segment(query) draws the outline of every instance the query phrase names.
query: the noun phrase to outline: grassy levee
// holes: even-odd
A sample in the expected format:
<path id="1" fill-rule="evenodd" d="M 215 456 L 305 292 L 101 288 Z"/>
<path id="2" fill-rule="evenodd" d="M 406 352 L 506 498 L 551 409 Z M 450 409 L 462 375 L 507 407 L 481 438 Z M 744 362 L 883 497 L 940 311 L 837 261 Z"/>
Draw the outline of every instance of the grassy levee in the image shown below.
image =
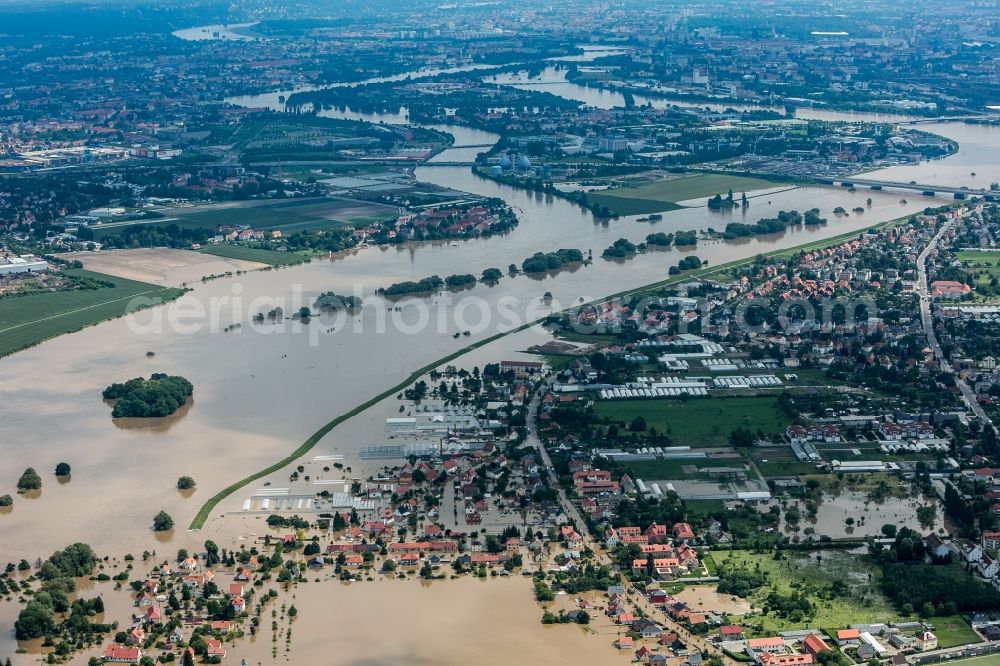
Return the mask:
<path id="1" fill-rule="evenodd" d="M 412 373 L 399 383 L 328 422 L 286 457 L 270 466 L 230 485 L 205 502 L 191 522 L 189 529 L 199 529 L 204 525 L 212 511 L 220 502 L 241 488 L 290 464 L 313 448 L 322 438 L 343 422 L 407 387 L 429 371 L 508 335 L 520 332 L 538 323 L 536 320 L 494 335 L 460 349 L 425 365 Z M 702 277 L 731 269 L 754 261 L 755 257 L 751 257 L 683 273 L 664 280 L 602 297 L 572 308 L 590 306 L 664 287 L 696 277 Z M 767 257 L 789 256 L 801 252 L 835 245 L 864 231 L 895 225 L 911 217 L 907 216 L 875 224 L 823 240 L 819 240 L 784 250 L 777 250 L 761 255 Z"/>
<path id="2" fill-rule="evenodd" d="M 527 329 L 537 322 L 532 321 L 511 330 L 499 333 L 464 347 L 446 356 L 436 360 L 414 371 L 399 383 L 326 423 L 288 456 L 274 464 L 243 479 L 232 484 L 215 495 L 204 504 L 191 522 L 189 529 L 201 529 L 213 509 L 224 499 L 241 488 L 290 464 L 313 448 L 318 442 L 338 425 L 407 387 L 425 374 L 443 364 L 460 357 L 480 347 L 491 343 L 507 335 Z"/>

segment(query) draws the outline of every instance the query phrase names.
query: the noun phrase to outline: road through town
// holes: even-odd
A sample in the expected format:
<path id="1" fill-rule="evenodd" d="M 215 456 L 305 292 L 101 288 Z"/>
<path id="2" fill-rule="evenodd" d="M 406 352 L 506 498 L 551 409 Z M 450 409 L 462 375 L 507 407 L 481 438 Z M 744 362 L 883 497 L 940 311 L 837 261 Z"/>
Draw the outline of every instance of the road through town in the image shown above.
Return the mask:
<path id="1" fill-rule="evenodd" d="M 929 256 L 937 247 L 941 238 L 954 226 L 954 220 L 950 220 L 944 223 L 918 257 L 917 261 L 918 277 L 918 291 L 920 302 L 922 324 L 927 336 L 929 346 L 945 372 L 953 375 L 957 386 L 967 407 L 978 417 L 983 424 L 987 424 L 997 433 L 997 429 L 978 402 L 974 392 L 962 378 L 955 374 L 953 368 L 941 349 L 934 327 L 931 299 L 927 278 L 927 261 Z M 971 215 L 973 211 L 969 211 L 963 217 Z"/>
<path id="2" fill-rule="evenodd" d="M 587 523 L 560 483 L 556 474 L 550 457 L 538 434 L 537 415 L 541 400 L 548 389 L 550 383 L 546 381 L 540 385 L 529 403 L 526 419 L 527 431 L 526 444 L 537 450 L 547 474 L 550 487 L 557 490 L 561 507 L 567 518 L 574 522 L 586 545 L 594 551 L 600 563 L 613 567 L 613 562 L 600 543 L 591 533 Z M 629 600 L 640 614 L 655 620 L 665 628 L 676 633 L 681 641 L 689 648 L 720 657 L 726 666 L 740 666 L 740 662 L 728 656 L 704 637 L 693 634 L 686 627 L 673 620 L 662 607 L 656 606 L 649 601 L 644 592 L 629 582 L 624 580 Z"/>

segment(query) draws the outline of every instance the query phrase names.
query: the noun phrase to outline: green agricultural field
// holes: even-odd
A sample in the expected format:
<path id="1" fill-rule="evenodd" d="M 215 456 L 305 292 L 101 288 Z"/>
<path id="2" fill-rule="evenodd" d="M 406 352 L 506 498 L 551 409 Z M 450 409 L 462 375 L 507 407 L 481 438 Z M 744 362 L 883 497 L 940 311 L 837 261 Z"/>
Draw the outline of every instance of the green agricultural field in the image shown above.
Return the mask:
<path id="1" fill-rule="evenodd" d="M 789 417 L 779 408 L 777 397 L 764 396 L 679 400 L 653 399 L 643 400 L 597 401 L 594 406 L 594 414 L 599 418 L 606 418 L 626 425 L 640 415 L 646 420 L 647 426 L 661 433 L 669 433 L 674 444 L 696 446 L 727 446 L 730 433 L 740 427 L 746 427 L 755 432 L 760 429 L 766 434 L 783 433 L 790 421 Z"/>
<path id="2" fill-rule="evenodd" d="M 693 467 L 701 469 L 715 467 L 724 467 L 745 468 L 744 461 L 738 457 L 729 459 L 710 459 L 658 460 L 627 462 L 621 464 L 630 471 L 633 477 L 648 480 L 708 480 L 712 477 L 708 474 L 695 471 L 685 471 L 685 467 Z"/>
<path id="3" fill-rule="evenodd" d="M 353 226 L 393 218 L 397 212 L 395 207 L 352 199 L 330 198 L 303 198 L 271 201 L 262 204 L 258 201 L 179 208 L 162 209 L 163 218 L 149 221 L 143 224 L 162 225 L 174 224 L 183 228 L 204 228 L 213 229 L 222 225 L 243 225 L 262 230 L 280 230 L 286 235 L 302 231 L 331 228 L 348 225 Z M 113 223 L 91 227 L 97 241 L 134 223 Z"/>
<path id="4" fill-rule="evenodd" d="M 184 292 L 180 289 L 165 287 L 78 269 L 68 269 L 66 274 L 91 277 L 113 283 L 114 287 L 85 290 L 59 291 L 19 297 L 0 299 L 0 356 L 10 354 L 48 339 L 127 314 L 128 305 L 133 297 L 143 296 L 155 302 L 164 302 L 174 299 Z"/>
<path id="5" fill-rule="evenodd" d="M 814 616 L 796 622 L 770 613 L 766 616 L 754 615 L 743 622 L 744 626 L 760 626 L 759 633 L 768 634 L 778 631 L 819 627 L 831 631 L 859 623 L 878 623 L 904 620 L 877 588 L 881 571 L 861 557 L 840 551 L 821 551 L 821 562 L 814 556 L 785 552 L 786 559 L 777 562 L 770 553 L 757 554 L 746 551 L 713 551 L 713 557 L 720 568 L 730 561 L 748 569 L 762 568 L 768 575 L 767 584 L 753 592 L 749 600 L 755 608 L 761 608 L 771 592 L 788 595 L 795 591 L 802 591 L 814 605 Z M 829 598 L 827 592 L 834 581 L 845 581 L 849 590 L 847 595 Z"/>
<path id="6" fill-rule="evenodd" d="M 611 190 L 607 192 L 587 193 L 588 201 L 607 207 L 612 211 L 622 215 L 634 215 L 664 212 L 681 208 L 676 202 L 712 196 L 719 194 L 725 195 L 729 189 L 733 190 L 734 196 L 739 197 L 743 192 L 776 187 L 777 183 L 761 179 L 715 174 L 692 174 L 647 184 Z"/>
<path id="7" fill-rule="evenodd" d="M 224 244 L 216 244 L 201 248 L 200 253 L 234 259 L 259 262 L 273 266 L 282 266 L 302 263 L 306 258 L 299 254 L 247 247 L 238 245 Z"/>

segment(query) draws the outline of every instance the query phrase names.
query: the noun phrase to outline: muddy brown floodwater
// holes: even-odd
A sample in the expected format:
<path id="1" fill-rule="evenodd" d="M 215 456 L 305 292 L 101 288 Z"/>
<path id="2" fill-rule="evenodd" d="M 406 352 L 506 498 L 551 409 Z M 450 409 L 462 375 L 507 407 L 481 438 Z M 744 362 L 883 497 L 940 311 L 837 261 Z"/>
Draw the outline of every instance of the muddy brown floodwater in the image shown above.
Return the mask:
<path id="1" fill-rule="evenodd" d="M 230 659 L 246 658 L 250 664 L 332 664 L 348 666 L 363 666 L 399 663 L 441 666 L 476 664 L 487 666 L 510 664 L 512 659 L 555 665 L 599 664 L 629 664 L 631 653 L 620 654 L 611 646 L 617 636 L 604 629 L 588 630 L 576 625 L 541 625 L 542 610 L 532 599 L 531 580 L 519 577 L 484 580 L 466 577 L 455 580 L 432 581 L 394 580 L 345 584 L 329 581 L 300 585 L 268 607 L 279 607 L 282 600 L 297 607 L 298 615 L 292 624 L 291 650 L 285 653 L 283 625 L 279 626 L 278 659 L 273 660 L 269 625 L 254 642 L 246 642 L 232 650 Z"/>

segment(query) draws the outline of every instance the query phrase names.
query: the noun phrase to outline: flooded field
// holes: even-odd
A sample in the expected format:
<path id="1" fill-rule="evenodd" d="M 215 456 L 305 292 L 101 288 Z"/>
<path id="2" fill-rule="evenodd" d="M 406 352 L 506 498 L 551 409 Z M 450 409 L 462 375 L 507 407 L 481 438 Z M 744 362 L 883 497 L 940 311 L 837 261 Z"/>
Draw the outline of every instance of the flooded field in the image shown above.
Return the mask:
<path id="1" fill-rule="evenodd" d="M 498 188 L 518 211 L 522 224 L 508 236 L 462 243 L 364 249 L 347 256 L 274 271 L 259 271 L 201 284 L 170 305 L 58 338 L 0 361 L 7 381 L 0 387 L 2 448 L 11 472 L 0 487 L 9 492 L 19 472 L 30 465 L 46 473 L 63 459 L 73 466 L 73 482 L 60 486 L 47 481 L 39 499 L 19 499 L 4 520 L 5 546 L 12 555 L 37 557 L 63 545 L 67 534 L 85 535 L 98 550 L 114 552 L 156 544 L 146 527 L 159 509 L 168 511 L 182 531 L 203 501 L 234 481 L 278 461 L 326 422 L 398 383 L 408 373 L 469 344 L 545 316 L 551 309 L 540 300 L 545 291 L 552 292 L 554 309 L 666 278 L 666 269 L 687 253 L 677 250 L 644 254 L 624 263 L 602 261 L 552 276 L 505 278 L 495 287 L 480 284 L 465 292 L 387 304 L 372 293 L 380 286 L 434 274 L 479 273 L 485 268 L 519 262 L 536 251 L 574 245 L 596 253 L 622 235 L 638 240 L 654 229 L 649 225 L 632 221 L 600 224 L 591 214 L 567 202 L 496 185 L 460 168 L 451 184 L 489 193 Z M 99 393 L 107 384 L 154 372 L 182 375 L 194 383 L 194 405 L 167 428 L 120 428 L 112 421 Z M 834 235 L 861 223 L 852 220 L 741 243 L 710 243 L 696 249 L 711 265 Z M 320 315 L 307 324 L 289 320 L 256 325 L 251 318 L 278 305 L 291 313 L 326 291 L 364 295 L 365 306 L 357 316 Z M 909 210 L 884 194 L 864 222 L 889 218 Z M 343 440 L 336 431 L 330 435 L 345 453 L 355 452 L 382 434 Z M 191 498 L 179 495 L 173 484 L 180 475 L 194 476 L 199 488 Z M 669 213 L 656 229 L 689 228 L 694 220 L 671 222 Z M 703 226 L 714 224 L 707 208 L 676 212 L 704 218 Z M 447 180 L 451 168 L 436 168 L 431 175 Z M 133 526 L 126 530 L 103 530 L 107 523 Z M 548 339 L 540 335 L 520 349 Z"/>
<path id="2" fill-rule="evenodd" d="M 802 503 L 797 503 L 802 513 L 798 534 L 802 535 L 804 530 L 811 527 L 815 532 L 815 537 L 824 535 L 833 538 L 882 536 L 881 527 L 888 523 L 900 526 L 906 526 L 919 532 L 926 534 L 943 527 L 943 513 L 937 503 L 909 497 L 888 497 L 879 501 L 873 500 L 868 493 L 845 490 L 835 497 L 825 496 L 814 518 L 809 518 Z M 931 504 L 936 506 L 933 522 L 921 524 L 917 512 L 918 508 Z M 794 532 L 789 527 L 782 512 L 781 529 L 788 533 Z M 761 510 L 767 510 L 768 506 L 764 506 Z"/>
<path id="3" fill-rule="evenodd" d="M 271 642 L 265 635 L 245 649 L 232 652 L 236 658 L 246 657 L 250 663 L 339 664 L 356 666 L 395 663 L 449 665 L 469 664 L 508 664 L 513 651 L 528 663 L 565 664 L 621 664 L 630 662 L 631 653 L 619 656 L 611 645 L 616 636 L 590 632 L 575 625 L 544 626 L 540 622 L 542 610 L 533 600 L 530 580 L 518 578 L 482 581 L 469 577 L 452 581 L 387 581 L 349 584 L 329 583 L 300 585 L 289 600 L 300 611 L 292 626 L 293 635 L 291 651 L 286 655 L 281 646 L 277 662 L 271 659 Z M 516 649 L 510 642 L 516 636 Z"/>
<path id="4" fill-rule="evenodd" d="M 718 593 L 714 585 L 690 586 L 673 596 L 687 604 L 693 609 L 699 611 L 721 613 L 732 615 L 743 615 L 751 612 L 752 606 L 747 601 L 731 595 Z"/>
<path id="5" fill-rule="evenodd" d="M 109 250 L 93 252 L 74 252 L 66 255 L 68 260 L 76 259 L 83 263 L 85 269 L 129 279 L 165 286 L 177 286 L 199 280 L 203 277 L 263 268 L 267 265 L 258 262 L 224 258 L 188 250 L 165 248 L 141 248 L 125 250 Z"/>
<path id="6" fill-rule="evenodd" d="M 420 664 L 508 663 L 511 653 L 510 636 L 517 636 L 517 654 L 531 663 L 568 664 L 627 664 L 632 653 L 615 651 L 612 643 L 624 631 L 602 613 L 592 609 L 592 625 L 541 625 L 542 608 L 534 601 L 530 579 L 516 576 L 483 580 L 473 577 L 434 581 L 377 579 L 370 582 L 341 583 L 326 572 L 309 572 L 308 581 L 283 592 L 267 608 L 295 605 L 299 615 L 291 622 L 292 638 L 287 651 L 284 639 L 287 620 L 280 622 L 277 658 L 272 658 L 271 629 L 263 622 L 260 635 L 227 642 L 227 660 L 237 664 L 244 657 L 252 664 L 384 664 L 400 662 Z M 125 626 L 136 611 L 127 588 L 115 591 L 113 583 L 96 583 L 81 578 L 76 585 L 80 598 L 102 597 L 106 611 L 94 621 L 116 621 Z M 13 654 L 14 665 L 36 663 L 48 650 L 38 641 L 14 642 L 11 629 L 19 607 L 16 603 L 0 602 L 0 654 Z M 573 599 L 561 594 L 550 608 L 575 608 Z M 77 654 L 69 664 L 83 666 L 98 648 Z M 462 637 L 441 646 L 440 636 Z M 600 593 L 589 594 L 595 604 L 600 603 Z M 27 651 L 23 654 L 14 654 L 16 648 Z"/>

